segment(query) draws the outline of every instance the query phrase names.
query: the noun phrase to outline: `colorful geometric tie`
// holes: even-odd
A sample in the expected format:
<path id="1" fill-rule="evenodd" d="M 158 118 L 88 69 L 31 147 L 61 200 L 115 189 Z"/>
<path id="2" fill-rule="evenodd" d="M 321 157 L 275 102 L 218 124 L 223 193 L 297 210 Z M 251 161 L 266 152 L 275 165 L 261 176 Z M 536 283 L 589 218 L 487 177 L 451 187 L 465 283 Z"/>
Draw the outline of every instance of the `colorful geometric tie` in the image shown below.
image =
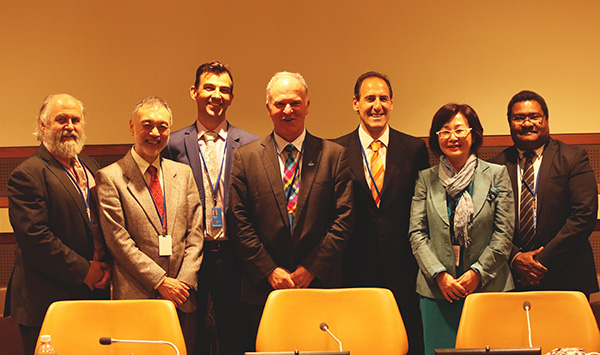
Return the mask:
<path id="1" fill-rule="evenodd" d="M 533 158 L 536 154 L 532 151 L 525 151 L 522 156 L 526 159 L 523 169 L 523 178 L 521 187 L 519 233 L 521 240 L 523 250 L 529 251 L 532 246 L 533 238 L 535 233 L 534 218 L 534 197 L 532 191 L 535 191 L 534 180 L 534 175 Z"/>
<path id="2" fill-rule="evenodd" d="M 372 197 L 379 208 L 380 202 L 378 190 L 380 194 L 383 185 L 384 177 L 384 171 L 383 162 L 379 152 L 381 145 L 380 141 L 376 140 L 371 143 L 370 148 L 371 146 L 372 154 L 370 160 L 370 168 L 373 179 L 370 180 L 370 188 L 372 193 Z M 372 182 L 375 181 L 375 184 Z"/>
<path id="3" fill-rule="evenodd" d="M 152 197 L 159 213 L 161 219 L 165 218 L 163 217 L 164 206 L 164 200 L 160 183 L 157 173 L 157 168 L 152 165 L 148 167 L 148 171 L 151 175 L 151 178 L 149 186 Z"/>
<path id="4" fill-rule="evenodd" d="M 292 218 L 297 205 L 299 186 L 299 177 L 296 172 L 298 163 L 294 157 L 293 153 L 295 149 L 294 145 L 289 144 L 283 149 L 287 156 L 285 163 L 284 175 L 283 179 L 284 187 L 284 191 L 286 196 L 287 204 L 287 212 Z"/>

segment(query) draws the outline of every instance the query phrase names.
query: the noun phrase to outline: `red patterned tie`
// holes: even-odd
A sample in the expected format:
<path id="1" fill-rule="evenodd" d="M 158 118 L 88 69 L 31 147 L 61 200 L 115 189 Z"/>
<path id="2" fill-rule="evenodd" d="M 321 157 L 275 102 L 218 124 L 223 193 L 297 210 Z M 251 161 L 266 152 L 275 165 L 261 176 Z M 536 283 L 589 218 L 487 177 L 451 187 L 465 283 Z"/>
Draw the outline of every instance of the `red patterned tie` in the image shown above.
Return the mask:
<path id="1" fill-rule="evenodd" d="M 151 165 L 148 169 L 151 175 L 150 185 L 149 186 L 151 194 L 158 211 L 161 218 L 163 218 L 164 204 L 164 199 L 159 179 L 158 180 L 157 168 Z"/>

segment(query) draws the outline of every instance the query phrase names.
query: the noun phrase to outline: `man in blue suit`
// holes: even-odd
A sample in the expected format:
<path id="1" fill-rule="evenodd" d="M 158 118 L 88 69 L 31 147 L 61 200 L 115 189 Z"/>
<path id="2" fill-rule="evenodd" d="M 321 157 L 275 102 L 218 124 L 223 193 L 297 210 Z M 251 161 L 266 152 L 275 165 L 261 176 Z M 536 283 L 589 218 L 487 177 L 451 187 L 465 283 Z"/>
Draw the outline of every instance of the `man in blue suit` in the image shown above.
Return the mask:
<path id="1" fill-rule="evenodd" d="M 162 155 L 166 158 L 181 162 L 191 166 L 198 188 L 204 212 L 205 241 L 204 246 L 204 259 L 199 272 L 197 299 L 198 309 L 197 313 L 198 329 L 194 354 L 210 354 L 209 343 L 203 326 L 205 322 L 209 291 L 213 301 L 216 318 L 220 355 L 241 354 L 237 325 L 238 312 L 240 297 L 240 279 L 239 272 L 229 240 L 224 219 L 228 208 L 229 182 L 234 150 L 243 145 L 256 140 L 257 136 L 229 124 L 226 118 L 226 112 L 233 99 L 233 78 L 229 69 L 222 62 L 214 61 L 203 64 L 197 69 L 195 83 L 190 89 L 190 96 L 197 104 L 197 120 L 192 125 L 172 133 L 170 140 Z"/>

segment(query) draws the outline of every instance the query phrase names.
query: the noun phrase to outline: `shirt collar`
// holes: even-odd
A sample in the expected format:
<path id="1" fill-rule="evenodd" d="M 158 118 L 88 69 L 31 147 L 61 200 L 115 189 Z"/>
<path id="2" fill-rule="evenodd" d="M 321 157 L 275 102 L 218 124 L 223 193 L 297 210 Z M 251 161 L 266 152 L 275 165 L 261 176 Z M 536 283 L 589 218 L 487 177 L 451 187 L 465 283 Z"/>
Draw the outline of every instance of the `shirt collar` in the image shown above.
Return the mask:
<path id="1" fill-rule="evenodd" d="M 156 167 L 157 171 L 161 171 L 160 156 L 160 154 L 152 164 L 148 163 L 145 159 L 143 159 L 135 150 L 133 146 L 131 149 L 132 156 L 134 160 L 139 168 L 142 174 L 143 175 L 144 175 L 150 165 L 152 165 Z"/>
<path id="2" fill-rule="evenodd" d="M 359 139 L 364 150 L 366 151 L 367 149 L 375 139 L 371 137 L 361 124 L 360 124 L 358 129 Z M 389 141 L 389 125 L 386 125 L 385 129 L 381 136 L 377 139 L 386 147 L 388 147 Z"/>
<path id="3" fill-rule="evenodd" d="M 225 141 L 227 137 L 227 134 L 228 124 L 227 120 L 223 120 L 215 129 L 214 132 L 218 133 L 218 137 Z M 206 127 L 197 120 L 196 123 L 198 134 L 198 140 L 201 140 L 203 136 L 208 130 Z"/>
<path id="4" fill-rule="evenodd" d="M 542 156 L 545 146 L 546 145 L 542 145 L 542 146 L 534 150 L 533 150 L 535 154 L 535 157 L 538 158 Z M 523 155 L 525 151 L 526 150 L 524 150 L 517 148 L 519 155 L 519 159 L 523 159 Z"/>
<path id="5" fill-rule="evenodd" d="M 282 152 L 288 144 L 292 143 L 297 150 L 297 151 L 301 151 L 304 140 L 306 136 L 306 127 L 298 138 L 291 142 L 288 142 L 274 132 L 274 136 L 277 147 L 278 153 L 281 154 Z"/>

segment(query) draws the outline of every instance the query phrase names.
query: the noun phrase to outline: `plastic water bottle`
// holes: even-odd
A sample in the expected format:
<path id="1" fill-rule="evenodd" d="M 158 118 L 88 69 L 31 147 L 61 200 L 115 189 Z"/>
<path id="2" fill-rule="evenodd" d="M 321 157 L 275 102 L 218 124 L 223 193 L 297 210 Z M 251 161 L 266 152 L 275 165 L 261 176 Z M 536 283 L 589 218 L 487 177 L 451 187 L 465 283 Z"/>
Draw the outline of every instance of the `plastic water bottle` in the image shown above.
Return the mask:
<path id="1" fill-rule="evenodd" d="M 41 335 L 40 338 L 40 344 L 36 350 L 34 355 L 56 355 L 58 354 L 56 350 L 52 344 L 51 343 L 51 336 L 49 335 Z"/>

